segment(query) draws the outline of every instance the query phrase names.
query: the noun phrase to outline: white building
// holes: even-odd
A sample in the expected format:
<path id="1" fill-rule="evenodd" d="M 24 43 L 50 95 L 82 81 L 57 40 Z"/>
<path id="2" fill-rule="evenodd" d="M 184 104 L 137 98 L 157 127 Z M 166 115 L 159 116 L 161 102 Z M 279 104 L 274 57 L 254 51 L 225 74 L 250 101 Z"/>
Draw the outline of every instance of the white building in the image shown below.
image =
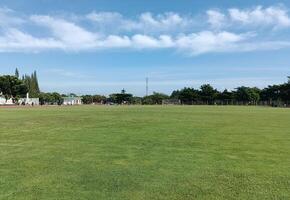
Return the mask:
<path id="1" fill-rule="evenodd" d="M 28 92 L 26 98 L 23 98 L 19 99 L 18 103 L 20 104 L 18 105 L 39 105 L 39 98 L 31 98 L 30 99 L 29 94 Z"/>
<path id="2" fill-rule="evenodd" d="M 18 100 L 18 104 L 21 105 L 39 105 L 39 98 L 29 98 L 29 94 L 28 92 L 26 98 L 21 98 Z M 5 97 L 3 97 L 0 93 L 0 105 L 13 105 L 15 104 L 12 99 L 13 98 L 11 98 L 6 101 Z"/>
<path id="3" fill-rule="evenodd" d="M 0 105 L 13 105 L 14 104 L 12 98 L 11 98 L 7 100 L 6 99 L 2 94 L 1 92 L 0 94 Z"/>
<path id="4" fill-rule="evenodd" d="M 80 97 L 63 97 L 63 105 L 81 105 L 82 103 L 82 98 Z"/>
<path id="5" fill-rule="evenodd" d="M 0 97 L 0 105 L 4 105 L 6 103 L 6 99 L 2 97 Z"/>
<path id="6" fill-rule="evenodd" d="M 13 105 L 13 100 L 11 98 L 6 101 L 7 100 L 3 97 L 0 97 L 0 105 Z"/>

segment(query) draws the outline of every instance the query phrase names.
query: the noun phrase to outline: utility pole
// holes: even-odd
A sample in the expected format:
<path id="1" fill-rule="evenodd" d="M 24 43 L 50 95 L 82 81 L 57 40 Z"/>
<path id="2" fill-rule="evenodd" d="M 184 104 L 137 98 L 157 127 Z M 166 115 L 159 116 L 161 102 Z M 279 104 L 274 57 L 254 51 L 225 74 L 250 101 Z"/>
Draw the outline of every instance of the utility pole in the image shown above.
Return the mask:
<path id="1" fill-rule="evenodd" d="M 146 77 L 146 78 L 146 96 L 148 96 L 149 86 L 148 87 L 149 81 L 148 77 Z"/>

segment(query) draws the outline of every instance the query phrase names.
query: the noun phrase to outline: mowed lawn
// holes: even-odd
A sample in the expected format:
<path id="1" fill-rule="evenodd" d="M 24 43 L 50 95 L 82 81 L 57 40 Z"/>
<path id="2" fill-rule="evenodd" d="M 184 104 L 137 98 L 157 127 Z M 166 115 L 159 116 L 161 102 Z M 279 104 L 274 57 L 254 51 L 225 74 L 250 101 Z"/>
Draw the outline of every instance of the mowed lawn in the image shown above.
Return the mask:
<path id="1" fill-rule="evenodd" d="M 140 199 L 264 199 L 290 199 L 290 109 L 258 107 L 174 106 L 80 106 L 74 107 L 0 108 L 0 199 L 7 200 L 17 199 L 22 200 L 51 200 Z"/>

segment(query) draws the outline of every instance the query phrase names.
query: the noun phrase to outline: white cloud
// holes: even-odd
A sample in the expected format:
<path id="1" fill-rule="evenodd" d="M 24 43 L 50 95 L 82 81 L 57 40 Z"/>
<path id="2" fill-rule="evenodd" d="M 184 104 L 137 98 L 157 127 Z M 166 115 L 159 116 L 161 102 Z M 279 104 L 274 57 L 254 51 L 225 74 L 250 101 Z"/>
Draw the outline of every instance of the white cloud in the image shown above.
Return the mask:
<path id="1" fill-rule="evenodd" d="M 206 31 L 179 36 L 174 38 L 168 35 L 163 35 L 156 37 L 141 34 L 137 34 L 130 37 L 126 36 L 110 35 L 106 37 L 92 40 L 88 40 L 75 46 L 76 43 L 72 43 L 54 38 L 37 38 L 15 29 L 10 29 L 4 36 L 0 37 L 0 52 L 22 51 L 35 52 L 51 49 L 57 49 L 71 51 L 97 50 L 104 49 L 120 48 L 137 49 L 149 49 L 172 48 L 177 49 L 189 55 L 196 55 L 214 52 L 246 52 L 260 50 L 275 50 L 290 47 L 290 42 L 284 41 L 273 41 L 249 42 L 249 38 L 253 37 L 252 34 L 236 34 L 228 32 L 217 32 Z"/>
<path id="2" fill-rule="evenodd" d="M 24 23 L 25 21 L 19 17 L 13 15 L 15 14 L 13 10 L 6 8 L 1 8 L 0 6 L 0 27 L 5 27 L 13 25 L 18 25 Z"/>
<path id="3" fill-rule="evenodd" d="M 208 16 L 208 23 L 214 28 L 219 28 L 223 26 L 224 26 L 226 18 L 226 16 L 222 13 L 216 10 L 209 10 L 206 12 Z"/>
<path id="4" fill-rule="evenodd" d="M 288 15 L 286 10 L 281 7 L 273 7 L 264 8 L 261 6 L 257 6 L 257 7 L 253 9 L 241 10 L 235 8 L 231 9 L 229 9 L 229 15 L 232 21 L 239 22 L 245 25 L 259 25 L 263 26 L 268 25 L 266 26 L 283 27 L 289 27 L 290 25 L 290 19 Z"/>
<path id="5" fill-rule="evenodd" d="M 276 27 L 289 27 L 290 25 L 290 19 L 285 9 L 278 7 L 272 7 L 264 8 L 261 6 L 256 7 L 256 8 L 248 10 L 240 10 L 235 8 L 231 9 L 229 9 L 229 14 L 231 18 L 232 22 L 233 21 L 239 22 L 245 25 L 255 25 L 266 26 L 264 25 L 271 26 L 269 25 Z"/>
<path id="6" fill-rule="evenodd" d="M 132 20 L 126 19 L 119 13 L 115 12 L 92 12 L 86 15 L 86 19 L 88 19 L 93 22 L 94 26 L 95 24 L 96 26 L 99 31 L 110 32 L 129 31 L 139 29 L 139 24 Z"/>
<path id="7" fill-rule="evenodd" d="M 179 37 L 176 42 L 178 48 L 182 50 L 189 50 L 189 54 L 196 55 L 209 52 L 225 52 L 232 51 L 234 46 L 238 44 L 238 42 L 248 39 L 249 34 L 245 34 L 245 35 L 240 34 L 240 35 L 228 32 L 222 32 L 216 33 L 208 31 L 202 31 L 204 32 L 194 33 L 192 34 Z"/>
<path id="8" fill-rule="evenodd" d="M 104 48 L 123 48 L 130 47 L 132 44 L 131 39 L 127 36 L 121 36 L 113 35 L 109 35 L 108 37 L 103 40 L 104 41 L 99 42 L 99 47 Z"/>
<path id="9" fill-rule="evenodd" d="M 123 17 L 120 13 L 114 12 L 98 12 L 100 13 L 94 12 L 92 12 L 88 14 L 87 13 L 86 17 L 91 20 L 96 22 L 103 23 L 110 23 L 117 20 L 118 21 L 123 19 Z"/>
<path id="10" fill-rule="evenodd" d="M 217 10 L 208 10 L 207 12 L 209 27 L 200 27 L 201 30 L 191 30 L 194 23 L 194 19 L 171 12 L 154 15 L 151 13 L 142 13 L 135 19 L 127 19 L 119 13 L 111 12 L 93 12 L 86 15 L 81 19 L 88 19 L 99 26 L 97 30 L 80 21 L 68 18 L 45 15 L 35 15 L 24 17 L 20 20 L 16 13 L 8 9 L 0 9 L 0 18 L 8 18 L 7 23 L 4 25 L 0 23 L 0 51 L 3 52 L 37 52 L 49 49 L 71 51 L 92 51 L 106 49 L 126 48 L 127 49 L 160 49 L 171 48 L 190 55 L 196 55 L 214 52 L 242 52 L 268 50 L 274 50 L 290 47 L 290 41 L 279 40 L 269 37 L 261 37 L 260 39 L 258 34 L 253 34 L 252 30 L 247 30 L 243 33 L 238 33 L 228 30 L 221 30 L 225 25 L 228 29 L 229 20 L 233 23 L 241 23 L 246 25 L 250 25 L 268 24 L 277 27 L 288 26 L 289 20 L 286 10 L 279 7 L 269 7 L 267 8 L 257 7 L 253 9 L 247 10 L 230 9 L 226 15 Z M 35 29 L 28 29 L 22 24 L 28 24 Z M 123 32 L 118 32 L 121 28 Z"/>
<path id="11" fill-rule="evenodd" d="M 142 35 L 138 34 L 132 37 L 132 40 L 135 46 L 138 48 L 138 47 L 141 48 L 151 47 L 156 48 L 160 46 L 159 41 L 156 39 L 152 37 L 146 35 Z"/>
<path id="12" fill-rule="evenodd" d="M 94 44 L 98 36 L 98 34 L 90 32 L 73 23 L 74 22 L 69 22 L 65 20 L 52 17 L 48 16 L 36 15 L 34 15 L 30 17 L 31 20 L 39 25 L 49 28 L 55 38 L 61 41 L 65 44 L 65 46 L 75 49 L 82 49 L 93 48 L 95 44 Z"/>
<path id="13" fill-rule="evenodd" d="M 259 42 L 245 42 L 234 46 L 233 50 L 237 52 L 245 52 L 260 51 L 273 50 L 277 50 L 285 48 L 289 48 L 290 46 L 290 41 L 261 41 Z"/>
<path id="14" fill-rule="evenodd" d="M 245 52 L 260 51 L 277 50 L 290 47 L 290 41 L 275 41 L 277 40 L 269 41 L 252 41 L 253 37 L 256 35 L 252 33 L 239 34 L 235 34 L 230 32 L 218 32 L 218 33 L 207 31 L 196 33 L 179 37 L 176 41 L 176 48 L 180 49 L 183 52 L 185 52 L 190 55 L 196 55 L 208 53 L 213 53 L 218 52 L 216 53 L 227 52 Z"/>
<path id="15" fill-rule="evenodd" d="M 208 22 L 215 28 L 222 28 L 226 26 L 231 26 L 233 27 L 239 25 L 248 26 L 248 28 L 259 27 L 285 28 L 290 27 L 290 18 L 288 14 L 288 10 L 281 6 L 271 6 L 265 8 L 261 6 L 259 6 L 249 9 L 242 9 L 234 8 L 228 9 L 226 13 L 221 12 L 216 10 L 207 10 Z"/>
<path id="16" fill-rule="evenodd" d="M 61 49 L 64 47 L 62 43 L 52 38 L 41 39 L 37 38 L 36 38 L 26 33 L 20 31 L 16 29 L 8 29 L 3 36 L 0 36 L 0 52 L 24 52 L 22 51 L 29 52 L 36 52 L 42 50 L 53 49 L 57 49 L 55 48 Z"/>
<path id="17" fill-rule="evenodd" d="M 127 19 L 119 13 L 113 12 L 93 12 L 86 15 L 86 18 L 94 22 L 95 25 L 101 30 L 113 29 L 116 31 L 141 31 L 144 33 L 171 31 L 179 30 L 180 31 L 191 28 L 193 24 L 194 19 L 184 16 L 182 16 L 177 13 L 170 12 L 162 14 L 154 15 L 149 12 L 142 13 L 135 19 Z"/>
<path id="18" fill-rule="evenodd" d="M 166 35 L 161 35 L 160 37 L 156 38 L 150 36 L 137 34 L 132 37 L 132 44 L 134 48 L 169 48 L 174 46 L 174 42 L 172 40 L 170 36 Z"/>
<path id="19" fill-rule="evenodd" d="M 179 14 L 171 12 L 163 14 L 160 14 L 156 16 L 154 16 L 150 13 L 149 12 L 145 13 L 142 13 L 139 18 L 139 22 L 141 27 L 145 29 L 150 29 L 165 30 L 169 30 L 177 28 L 177 27 L 182 28 L 183 28 L 190 24 L 190 22 L 192 21 L 185 17 L 181 17 Z"/>
<path id="20" fill-rule="evenodd" d="M 167 32 L 175 33 L 180 32 L 188 33 L 194 29 L 206 26 L 206 23 L 202 22 L 198 15 L 193 16 L 191 15 L 180 15 L 179 13 L 169 12 L 155 15 L 149 12 L 145 12 L 134 18 L 127 18 L 116 12 L 92 12 L 85 16 L 94 23 L 99 30 L 106 31 L 110 30 L 115 32 L 130 31 L 140 31 L 147 34 L 162 33 L 167 34 Z M 282 6 L 273 6 L 267 7 L 257 6 L 249 9 L 229 8 L 226 12 L 216 9 L 210 9 L 206 11 L 207 18 L 207 22 L 212 28 L 217 29 L 227 27 L 235 28 L 237 26 L 243 25 L 249 28 L 261 27 L 280 28 L 290 27 L 290 18 L 288 14 L 288 10 Z"/>

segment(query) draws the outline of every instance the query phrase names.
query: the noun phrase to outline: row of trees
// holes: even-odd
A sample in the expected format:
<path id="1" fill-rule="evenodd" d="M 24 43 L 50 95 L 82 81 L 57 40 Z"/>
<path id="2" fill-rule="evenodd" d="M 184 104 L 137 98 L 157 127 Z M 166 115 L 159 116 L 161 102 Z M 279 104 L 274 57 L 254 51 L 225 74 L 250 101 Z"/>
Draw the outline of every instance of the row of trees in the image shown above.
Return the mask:
<path id="1" fill-rule="evenodd" d="M 227 90 L 219 91 L 208 84 L 204 84 L 198 89 L 186 87 L 182 89 L 173 91 L 170 95 L 155 92 L 151 95 L 143 97 L 137 97 L 130 94 L 123 90 L 119 93 L 110 94 L 108 98 L 104 96 L 98 95 L 87 95 L 83 96 L 83 102 L 86 104 L 90 104 L 94 103 L 101 104 L 107 103 L 122 104 L 147 104 L 151 105 L 156 104 L 185 104 L 189 105 L 198 104 L 215 105 L 213 104 L 226 105 L 255 105 L 259 104 L 276 106 L 289 105 L 290 103 L 290 77 L 287 83 L 276 85 L 272 85 L 262 89 L 255 87 L 247 87 L 243 86 L 239 87 L 232 91 Z"/>
<path id="2" fill-rule="evenodd" d="M 199 90 L 192 88 L 184 88 L 180 90 L 173 91 L 171 95 L 171 99 L 178 99 L 181 104 L 206 104 L 210 105 L 215 104 L 237 104 L 235 103 L 244 104 L 255 104 L 259 103 L 261 90 L 255 87 L 251 88 L 252 87 L 246 87 L 242 86 L 237 88 L 236 89 L 235 91 L 231 91 L 225 90 L 221 92 L 215 89 L 210 85 L 206 84 L 201 86 Z"/>
<path id="3" fill-rule="evenodd" d="M 190 105 L 195 104 L 203 104 L 212 105 L 214 104 L 229 105 L 241 104 L 246 105 L 255 105 L 259 104 L 277 106 L 286 105 L 290 105 L 290 76 L 287 83 L 276 85 L 272 85 L 262 89 L 255 87 L 249 87 L 241 86 L 232 91 L 227 90 L 219 91 L 208 84 L 204 84 L 198 89 L 188 87 L 178 90 L 173 91 L 171 95 L 155 92 L 151 95 L 143 97 L 137 97 L 127 92 L 123 89 L 120 93 L 113 93 L 107 97 L 102 95 L 84 95 L 82 98 L 84 104 L 153 104 L 162 104 L 166 103 L 173 104 L 186 104 Z M 66 95 L 60 94 L 56 92 L 52 93 L 46 93 L 40 92 L 36 70 L 30 75 L 24 74 L 21 79 L 17 68 L 14 76 L 8 75 L 0 76 L 0 94 L 7 99 L 12 98 L 15 103 L 17 99 L 25 97 L 27 92 L 30 92 L 30 97 L 39 98 L 41 104 L 62 104 L 63 100 L 63 97 L 72 96 L 77 96 L 74 94 Z"/>
<path id="4" fill-rule="evenodd" d="M 63 97 L 66 95 L 62 95 L 56 92 L 50 93 L 44 93 L 42 92 L 38 94 L 39 101 L 40 105 L 61 105 L 63 102 Z"/>
<path id="5" fill-rule="evenodd" d="M 104 104 L 108 103 L 121 104 L 142 104 L 146 105 L 165 104 L 185 104 L 189 105 L 196 104 L 205 104 L 209 105 L 218 104 L 234 104 L 234 101 L 244 102 L 244 104 L 257 104 L 260 98 L 259 96 L 260 90 L 257 88 L 240 87 L 235 91 L 231 91 L 225 90 L 222 92 L 220 92 L 211 86 L 207 84 L 206 85 L 202 85 L 200 90 L 192 88 L 185 88 L 178 90 L 173 91 L 171 95 L 167 95 L 162 93 L 154 92 L 150 95 L 143 97 L 137 97 L 123 91 L 121 93 L 117 93 L 111 94 L 107 99 L 105 96 L 95 95 L 87 95 L 83 96 L 83 104 Z"/>
<path id="6" fill-rule="evenodd" d="M 30 97 L 39 97 L 40 93 L 39 85 L 36 71 L 35 71 L 30 75 L 24 74 L 20 79 L 20 75 L 18 70 L 16 67 L 15 74 L 16 75 L 6 75 L 0 76 L 0 94 L 6 98 L 7 101 L 7 99 L 11 99 L 15 102 L 20 98 L 24 98 L 28 92 L 30 95 Z"/>

